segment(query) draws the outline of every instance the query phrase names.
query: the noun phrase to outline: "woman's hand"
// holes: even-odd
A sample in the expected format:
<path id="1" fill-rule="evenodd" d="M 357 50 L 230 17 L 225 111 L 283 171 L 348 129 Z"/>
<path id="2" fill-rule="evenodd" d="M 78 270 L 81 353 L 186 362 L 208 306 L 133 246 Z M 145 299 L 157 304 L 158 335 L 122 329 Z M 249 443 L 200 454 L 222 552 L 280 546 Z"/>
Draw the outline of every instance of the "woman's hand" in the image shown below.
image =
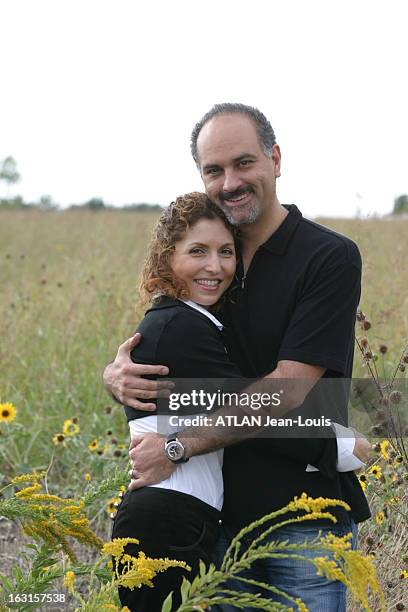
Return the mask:
<path id="1" fill-rule="evenodd" d="M 103 381 L 106 388 L 111 395 L 121 404 L 134 408 L 146 411 L 152 411 L 156 409 L 155 403 L 142 403 L 139 399 L 149 399 L 167 396 L 169 391 L 174 385 L 169 381 L 154 381 L 141 377 L 151 375 L 155 376 L 168 374 L 169 370 L 166 366 L 158 365 L 153 365 L 137 364 L 133 362 L 130 356 L 131 351 L 138 345 L 141 339 L 141 334 L 137 333 L 120 345 L 115 360 L 106 366 L 103 375 Z"/>
<path id="2" fill-rule="evenodd" d="M 155 484 L 169 477 L 176 469 L 177 465 L 168 459 L 165 453 L 165 438 L 155 433 L 144 433 L 132 437 L 131 439 L 129 455 L 132 463 L 131 478 L 131 482 L 128 488 L 130 490 L 138 489 L 145 486 Z"/>

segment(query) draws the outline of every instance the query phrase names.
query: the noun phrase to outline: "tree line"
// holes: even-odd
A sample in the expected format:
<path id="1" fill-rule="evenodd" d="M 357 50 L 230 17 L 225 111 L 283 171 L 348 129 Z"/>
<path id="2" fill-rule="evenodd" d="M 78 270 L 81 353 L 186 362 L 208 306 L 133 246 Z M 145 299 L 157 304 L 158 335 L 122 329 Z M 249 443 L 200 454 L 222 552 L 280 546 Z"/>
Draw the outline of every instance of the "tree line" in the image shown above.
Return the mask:
<path id="1" fill-rule="evenodd" d="M 6 197 L 0 197 L 0 209 L 18 210 L 25 209 L 37 209 L 45 211 L 59 210 L 60 206 L 48 195 L 41 196 L 37 202 L 26 202 L 21 195 L 14 196 L 10 196 L 10 191 L 13 185 L 20 181 L 21 176 L 17 168 L 17 164 L 13 157 L 9 156 L 0 161 L 0 181 L 6 184 Z M 109 210 L 136 211 L 140 212 L 147 211 L 161 211 L 163 207 L 158 204 L 136 203 L 120 206 L 113 206 L 104 202 L 102 198 L 93 198 L 83 203 L 70 205 L 64 210 L 89 210 L 94 211 Z"/>
<path id="2" fill-rule="evenodd" d="M 6 184 L 7 194 L 7 198 L 0 198 L 0 208 L 15 209 L 24 209 L 35 208 L 43 210 L 56 210 L 61 207 L 48 195 L 41 196 L 38 202 L 30 203 L 25 202 L 21 196 L 10 197 L 10 188 L 22 178 L 18 171 L 16 162 L 11 155 L 0 161 L 0 180 Z M 114 206 L 107 204 L 100 198 L 93 198 L 81 204 L 73 204 L 67 209 L 85 209 L 94 211 L 109 210 L 154 211 L 159 211 L 163 208 L 160 204 L 137 203 L 121 206 Z M 394 203 L 392 213 L 394 215 L 408 213 L 408 194 L 402 194 L 394 199 Z"/>

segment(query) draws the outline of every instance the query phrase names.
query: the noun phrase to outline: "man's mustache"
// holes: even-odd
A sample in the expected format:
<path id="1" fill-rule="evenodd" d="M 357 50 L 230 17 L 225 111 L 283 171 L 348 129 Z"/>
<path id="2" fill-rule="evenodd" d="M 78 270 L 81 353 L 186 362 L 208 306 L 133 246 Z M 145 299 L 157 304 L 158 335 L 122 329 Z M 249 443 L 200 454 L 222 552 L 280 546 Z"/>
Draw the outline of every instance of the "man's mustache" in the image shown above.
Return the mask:
<path id="1" fill-rule="evenodd" d="M 223 201 L 231 199 L 236 198 L 244 194 L 253 192 L 252 188 L 248 186 L 249 187 L 243 187 L 236 190 L 232 192 L 227 192 L 223 191 L 219 193 L 219 198 Z"/>

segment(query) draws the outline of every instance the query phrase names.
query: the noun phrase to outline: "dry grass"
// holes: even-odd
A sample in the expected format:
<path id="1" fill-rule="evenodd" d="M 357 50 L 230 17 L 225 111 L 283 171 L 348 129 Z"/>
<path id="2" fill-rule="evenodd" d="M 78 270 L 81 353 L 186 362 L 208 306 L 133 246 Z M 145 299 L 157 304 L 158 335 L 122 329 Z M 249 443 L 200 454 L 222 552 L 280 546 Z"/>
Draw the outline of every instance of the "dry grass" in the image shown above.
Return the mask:
<path id="1" fill-rule="evenodd" d="M 87 447 L 90 438 L 104 437 L 108 428 L 118 440 L 127 443 L 127 430 L 120 410 L 107 414 L 104 409 L 109 401 L 102 387 L 100 374 L 104 366 L 113 356 L 118 344 L 131 334 L 141 314 L 134 311 L 137 277 L 156 215 L 147 213 L 101 212 L 0 212 L 0 362 L 1 366 L 0 401 L 12 401 L 18 409 L 18 423 L 0 438 L 0 455 L 4 480 L 30 468 L 47 467 L 55 450 L 51 441 L 53 434 L 60 430 L 64 419 L 76 416 L 80 419 L 82 441 L 71 449 L 64 449 L 54 456 L 50 477 L 56 490 L 72 495 L 82 493 L 84 471 L 91 471 L 94 478 L 102 477 L 111 464 L 102 456 L 91 455 Z M 385 366 L 390 368 L 398 358 L 408 333 L 408 270 L 406 254 L 408 220 L 327 220 L 323 223 L 353 238 L 361 248 L 364 264 L 362 307 L 373 326 L 371 338 L 375 346 L 385 342 L 389 347 Z M 401 591 L 408 582 L 399 580 L 400 560 L 408 541 L 406 520 L 396 514 L 389 520 L 392 531 L 380 530 L 373 520 L 362 528 L 361 544 L 362 550 L 375 552 L 389 611 L 401 600 L 408 606 L 407 594 Z M 0 522 L 0 559 L 7 562 L 17 559 L 21 544 L 20 536 L 6 524 Z M 358 354 L 355 361 L 355 377 L 366 374 Z M 94 525 L 106 524 L 106 512 L 101 508 Z M 126 462 L 125 454 L 119 461 Z"/>

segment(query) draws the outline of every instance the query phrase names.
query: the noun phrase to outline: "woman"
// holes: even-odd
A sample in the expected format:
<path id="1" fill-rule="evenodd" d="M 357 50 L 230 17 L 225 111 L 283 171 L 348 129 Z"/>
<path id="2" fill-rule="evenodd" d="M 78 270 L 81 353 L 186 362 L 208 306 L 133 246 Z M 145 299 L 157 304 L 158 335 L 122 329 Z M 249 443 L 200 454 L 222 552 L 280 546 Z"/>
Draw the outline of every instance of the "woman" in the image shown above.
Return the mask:
<path id="1" fill-rule="evenodd" d="M 234 276 L 236 264 L 235 239 L 233 232 L 223 213 L 202 193 L 193 193 L 180 197 L 165 210 L 156 226 L 142 274 L 141 295 L 154 300 L 139 327 L 143 340 L 132 352 L 132 358 L 137 363 L 168 364 L 172 378 L 238 378 L 239 373 L 227 356 L 221 333 L 222 325 L 210 311 L 228 288 Z M 160 574 L 154 580 L 154 588 L 144 587 L 133 590 L 119 588 L 121 602 L 132 610 L 158 612 L 169 591 L 173 591 L 173 601 L 175 608 L 180 604 L 179 591 L 183 576 L 193 577 L 197 571 L 200 558 L 208 564 L 218 536 L 221 509 L 223 501 L 222 450 L 191 458 L 187 463 L 182 457 L 177 460 L 180 464 L 171 477 L 153 486 L 126 493 L 115 517 L 112 538 L 133 537 L 140 539 L 140 547 L 149 557 L 185 560 L 192 569 L 191 573 L 179 568 L 171 568 Z M 157 415 L 125 407 L 131 434 L 157 430 Z M 128 544 L 126 552 L 137 555 L 139 548 Z"/>

